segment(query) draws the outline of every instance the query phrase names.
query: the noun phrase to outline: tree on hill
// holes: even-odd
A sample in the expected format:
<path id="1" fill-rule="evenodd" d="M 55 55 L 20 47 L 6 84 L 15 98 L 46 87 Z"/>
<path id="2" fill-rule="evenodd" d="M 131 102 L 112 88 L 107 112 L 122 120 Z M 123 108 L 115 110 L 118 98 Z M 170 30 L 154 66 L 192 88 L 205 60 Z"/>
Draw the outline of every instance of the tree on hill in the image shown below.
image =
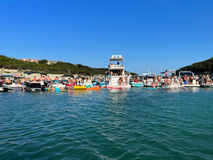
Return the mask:
<path id="1" fill-rule="evenodd" d="M 92 68 L 87 66 L 81 65 L 75 65 L 71 63 L 61 62 L 56 63 L 58 64 L 49 65 L 45 62 L 47 62 L 47 60 L 40 60 L 39 63 L 27 62 L 22 61 L 17 59 L 12 59 L 3 55 L 0 55 L 0 68 L 15 69 L 24 70 L 28 70 L 36 72 L 50 73 L 57 74 L 77 74 L 81 72 L 83 74 L 88 74 L 92 75 L 99 74 L 104 74 L 107 69 L 102 69 Z"/>
<path id="2" fill-rule="evenodd" d="M 0 68 L 14 69 L 31 71 L 36 72 L 46 73 L 59 74 L 76 74 L 93 75 L 102 74 L 103 76 L 108 69 L 106 68 L 94 68 L 86 66 L 79 64 L 75 65 L 71 63 L 63 62 L 59 62 L 55 64 L 49 65 L 47 64 L 47 60 L 45 59 L 39 61 L 39 63 L 29 62 L 25 62 L 21 60 L 15 59 L 10 58 L 3 55 L 0 55 Z M 130 73 L 133 74 L 135 73 Z"/>
<path id="3" fill-rule="evenodd" d="M 39 60 L 39 63 L 42 64 L 47 64 L 48 61 L 45 59 L 41 60 Z"/>
<path id="4" fill-rule="evenodd" d="M 184 71 L 191 71 L 197 74 L 208 73 L 213 73 L 213 57 L 205 61 L 198 62 L 188 66 L 180 68 L 181 69 L 177 70 L 177 72 Z"/>

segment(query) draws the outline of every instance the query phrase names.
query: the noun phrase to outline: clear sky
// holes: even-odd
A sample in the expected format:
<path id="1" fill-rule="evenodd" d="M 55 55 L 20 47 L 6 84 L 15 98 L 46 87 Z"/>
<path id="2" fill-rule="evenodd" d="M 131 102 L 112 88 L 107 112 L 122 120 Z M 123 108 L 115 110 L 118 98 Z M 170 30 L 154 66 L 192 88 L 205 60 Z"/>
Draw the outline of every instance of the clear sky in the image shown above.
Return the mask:
<path id="1" fill-rule="evenodd" d="M 33 58 L 54 60 L 58 60 L 95 67 L 107 67 L 109 57 L 113 54 L 122 54 L 125 59 L 126 69 L 140 74 L 148 70 L 157 73 L 166 69 L 174 69 L 213 57 L 213 0 L 0 0 L 0 54 L 16 58 Z"/>

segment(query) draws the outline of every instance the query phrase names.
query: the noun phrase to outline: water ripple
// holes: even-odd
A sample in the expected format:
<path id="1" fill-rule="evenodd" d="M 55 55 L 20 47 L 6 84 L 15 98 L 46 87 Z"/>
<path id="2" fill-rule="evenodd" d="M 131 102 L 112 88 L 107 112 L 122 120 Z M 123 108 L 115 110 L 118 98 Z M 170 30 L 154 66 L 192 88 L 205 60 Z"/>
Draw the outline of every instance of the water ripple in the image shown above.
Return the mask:
<path id="1" fill-rule="evenodd" d="M 99 92 L 82 92 L 60 93 L 26 93 L 20 92 L 4 93 L 0 94 L 1 101 L 0 110 L 0 159 L 77 159 L 89 159 L 93 160 L 98 159 L 110 160 L 125 159 L 190 159 L 212 159 L 213 155 L 213 107 L 212 90 L 178 90 L 174 91 L 168 90 L 156 90 L 134 89 L 118 92 L 112 92 L 108 90 L 102 90 Z"/>

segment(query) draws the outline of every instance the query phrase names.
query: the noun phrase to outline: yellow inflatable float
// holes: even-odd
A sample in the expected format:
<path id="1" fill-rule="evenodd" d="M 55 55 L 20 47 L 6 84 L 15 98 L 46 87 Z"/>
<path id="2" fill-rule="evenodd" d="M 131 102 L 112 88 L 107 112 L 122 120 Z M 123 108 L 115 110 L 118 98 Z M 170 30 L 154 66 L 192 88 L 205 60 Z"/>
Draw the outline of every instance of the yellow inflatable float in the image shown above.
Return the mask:
<path id="1" fill-rule="evenodd" d="M 85 90 L 86 88 L 86 86 L 74 86 L 73 89 L 76 90 Z"/>

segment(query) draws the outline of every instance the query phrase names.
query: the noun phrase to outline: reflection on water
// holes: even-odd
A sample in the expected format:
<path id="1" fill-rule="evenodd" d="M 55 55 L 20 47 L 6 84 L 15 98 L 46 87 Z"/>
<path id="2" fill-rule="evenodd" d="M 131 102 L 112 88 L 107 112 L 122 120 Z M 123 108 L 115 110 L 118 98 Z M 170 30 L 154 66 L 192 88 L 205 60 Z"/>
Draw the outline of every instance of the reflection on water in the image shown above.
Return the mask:
<path id="1" fill-rule="evenodd" d="M 187 87 L 189 88 L 185 88 L 184 87 L 185 91 L 194 92 L 199 92 L 200 90 L 200 88 L 198 87 Z"/>
<path id="2" fill-rule="evenodd" d="M 86 90 L 69 90 L 68 92 L 70 96 L 74 96 L 79 97 L 84 96 L 84 95 L 86 92 Z"/>
<path id="3" fill-rule="evenodd" d="M 121 99 L 124 99 L 127 95 L 128 90 L 122 90 L 124 91 L 120 90 L 116 92 L 112 91 L 109 90 L 107 96 L 108 100 L 112 101 L 114 103 L 121 101 L 123 100 Z"/>

